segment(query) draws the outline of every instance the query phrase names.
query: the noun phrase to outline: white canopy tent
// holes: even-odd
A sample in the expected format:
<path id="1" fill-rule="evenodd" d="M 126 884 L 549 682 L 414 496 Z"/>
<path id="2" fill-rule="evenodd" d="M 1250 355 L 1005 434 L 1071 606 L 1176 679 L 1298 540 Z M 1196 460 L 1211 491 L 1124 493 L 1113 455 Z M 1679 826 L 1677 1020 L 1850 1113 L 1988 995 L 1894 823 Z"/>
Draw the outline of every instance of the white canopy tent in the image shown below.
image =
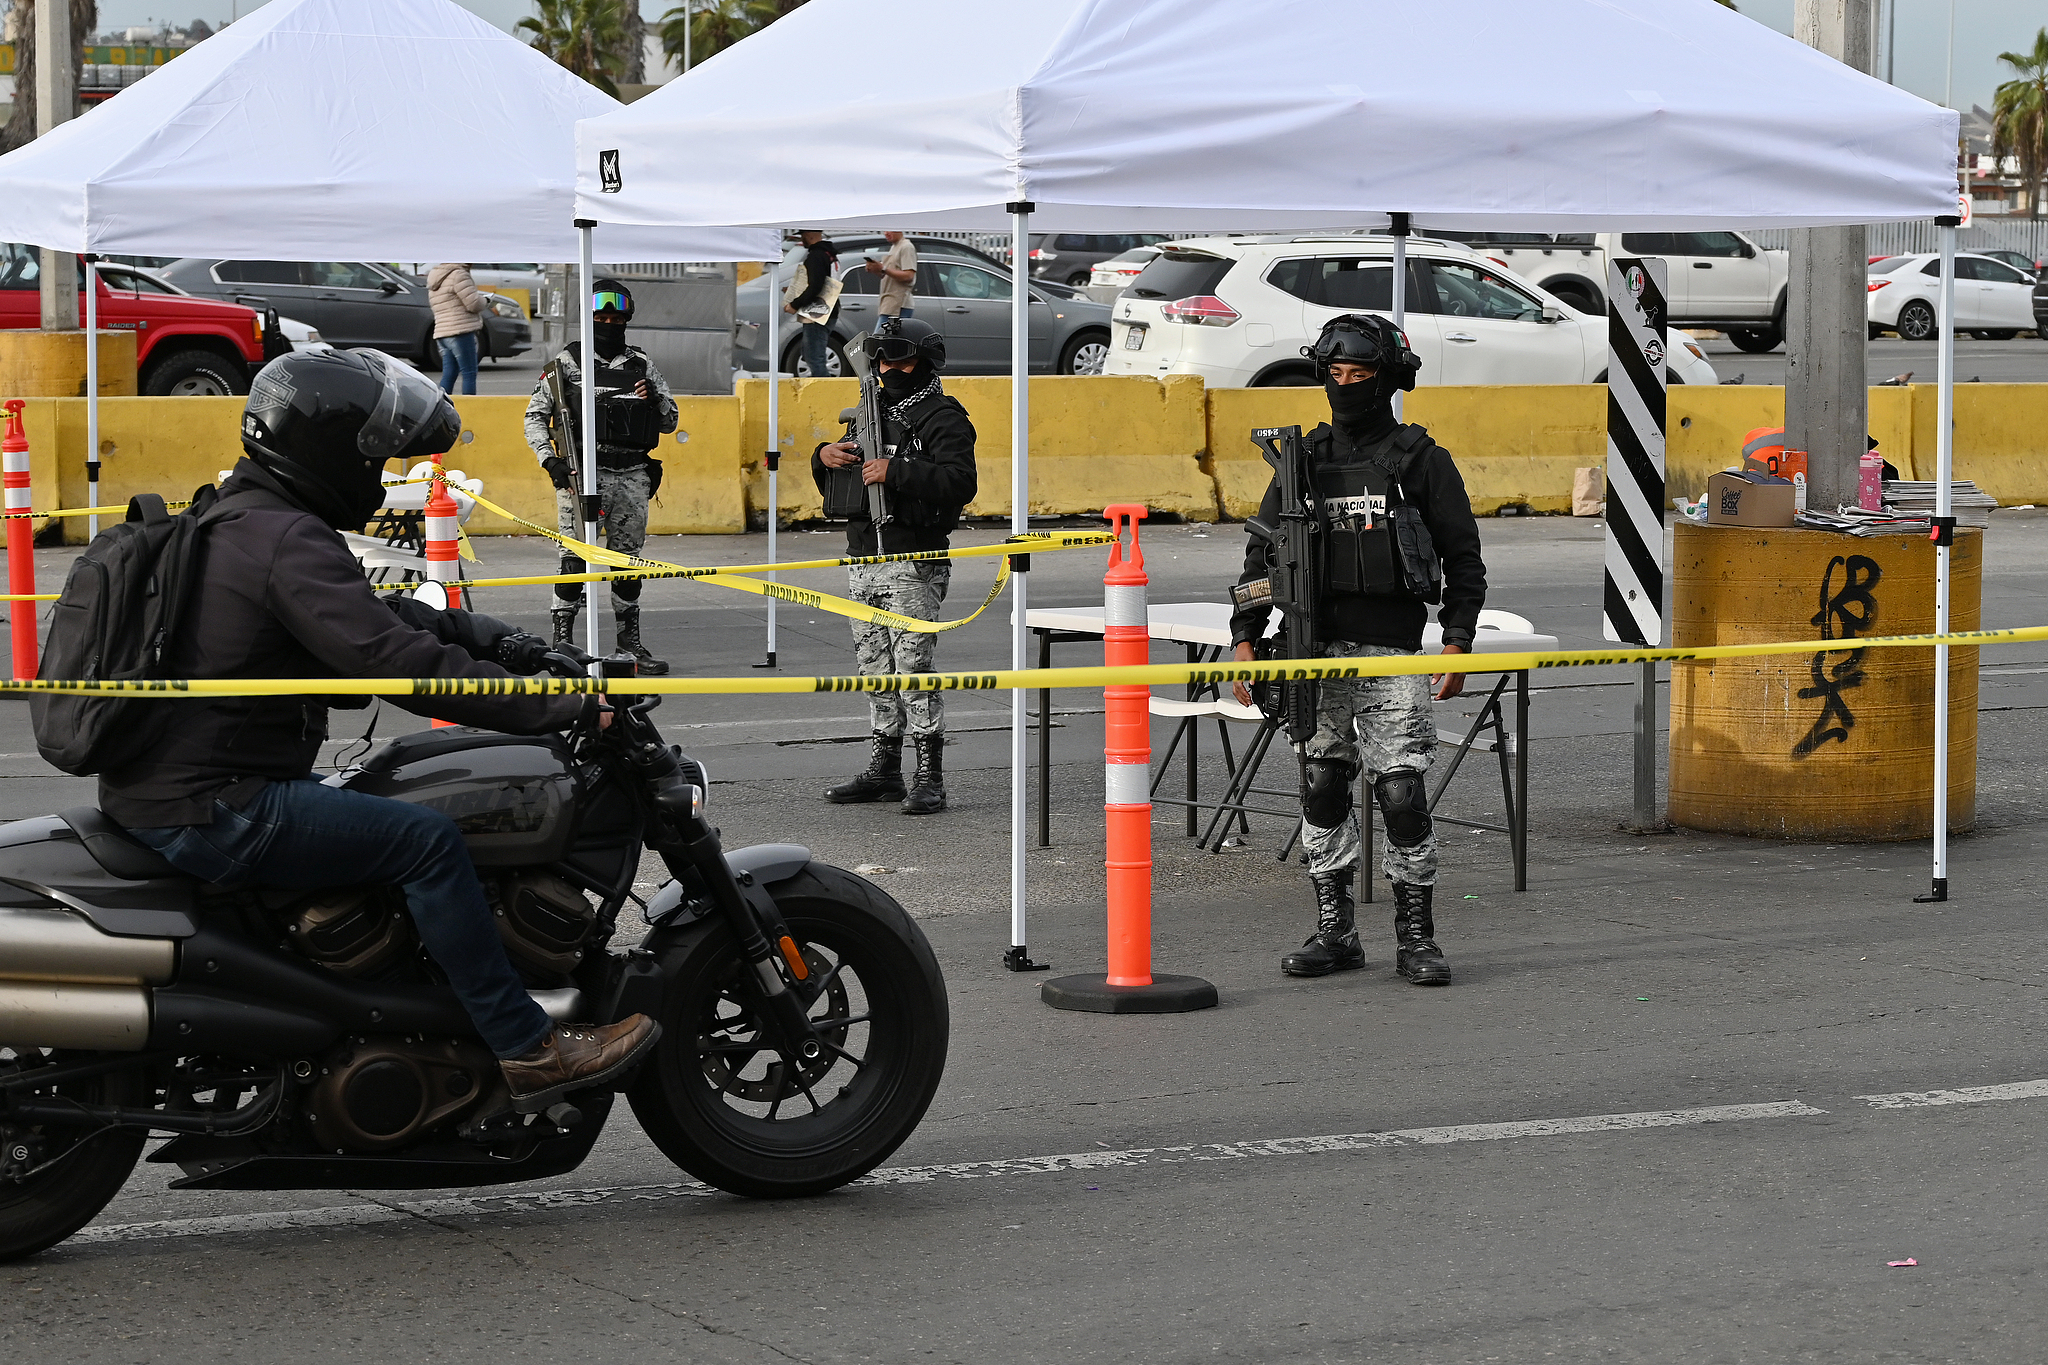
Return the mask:
<path id="1" fill-rule="evenodd" d="M 1436 8 L 1385 0 L 1264 0 L 1256 7 L 1220 0 L 814 0 L 637 104 L 577 126 L 578 214 L 626 226 L 738 223 L 1011 229 L 1013 244 L 1013 374 L 1026 374 L 1027 230 L 1372 226 L 1411 216 L 1437 226 L 1536 230 L 1824 225 L 1926 219 L 1954 213 L 1957 115 L 1866 76 L 1708 0 L 1474 0 Z M 1024 947 L 1024 698 L 1013 700 L 1012 955 Z M 1024 531 L 1028 509 L 1028 384 L 1013 384 L 1012 527 Z M 1012 666 L 1024 667 L 1025 578 L 1017 577 Z M 787 72 L 829 69 L 868 73 L 856 82 L 787 82 Z M 1943 875 L 1945 778 L 1937 772 L 1937 876 Z M 1947 488 L 1949 431 L 1940 431 L 1942 487 Z M 779 79 L 778 99 L 764 106 L 757 91 Z"/>
<path id="2" fill-rule="evenodd" d="M 625 106 L 450 0 L 274 0 L 96 108 L 0 159 L 0 239 L 83 253 L 314 259 L 566 261 L 589 258 L 592 242 L 574 226 L 573 123 Z M 594 247 L 614 261 L 769 260 L 780 250 L 772 230 L 696 227 L 598 230 Z M 95 504 L 98 466 L 96 347 L 88 346 L 88 459 Z M 90 315 L 98 303 L 89 264 L 85 295 Z M 598 613 L 589 618 L 594 653 Z"/>

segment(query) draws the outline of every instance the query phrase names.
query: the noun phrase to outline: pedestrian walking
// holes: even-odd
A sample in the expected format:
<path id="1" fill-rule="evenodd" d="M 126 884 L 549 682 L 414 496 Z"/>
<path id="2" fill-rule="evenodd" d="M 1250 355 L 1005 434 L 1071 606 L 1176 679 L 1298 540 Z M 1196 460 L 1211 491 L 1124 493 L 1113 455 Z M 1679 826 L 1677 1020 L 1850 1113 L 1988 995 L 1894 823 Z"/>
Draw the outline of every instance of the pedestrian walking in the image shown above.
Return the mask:
<path id="1" fill-rule="evenodd" d="M 884 452 L 866 452 L 852 439 L 817 446 L 812 459 L 813 476 L 831 508 L 840 496 L 834 486 L 857 464 L 862 487 L 882 487 L 887 520 L 879 529 L 863 496 L 847 504 L 849 557 L 949 549 L 949 534 L 976 493 L 975 432 L 962 404 L 944 393 L 939 374 L 945 363 L 945 340 L 928 322 L 908 321 L 863 342 L 864 355 L 880 374 Z M 870 693 L 871 757 L 866 771 L 823 793 L 834 804 L 900 800 L 905 814 L 928 814 L 944 809 L 943 760 L 944 731 L 943 692 L 933 690 Z M 950 583 L 950 561 L 930 560 L 854 565 L 849 568 L 850 595 L 859 602 L 923 621 L 937 620 Z M 855 620 L 856 665 L 861 675 L 928 673 L 934 670 L 936 635 Z M 906 733 L 913 743 L 917 769 L 907 791 L 902 776 L 902 750 Z"/>
<path id="2" fill-rule="evenodd" d="M 459 373 L 464 396 L 476 394 L 479 334 L 484 326 L 483 314 L 487 305 L 483 293 L 477 288 L 467 263 L 441 263 L 432 267 L 428 276 L 428 288 L 435 326 L 434 334 L 442 356 L 441 390 L 452 393 Z"/>
<path id="3" fill-rule="evenodd" d="M 662 434 L 676 431 L 680 413 L 667 383 L 642 349 L 626 343 L 626 328 L 635 310 L 632 295 L 620 281 L 604 277 L 595 282 L 592 302 L 597 394 L 597 484 L 600 501 L 600 536 L 605 547 L 625 555 L 637 554 L 644 544 L 649 503 L 662 481 L 662 463 L 651 456 Z M 583 372 L 580 342 L 573 341 L 544 369 L 525 413 L 525 436 L 556 490 L 559 534 L 576 539 L 583 537 L 580 386 Z M 640 620 L 641 579 L 625 578 L 610 581 L 619 650 L 634 655 L 642 675 L 666 675 L 670 665 L 652 655 L 643 642 Z M 552 617 L 554 642 L 572 644 L 576 620 L 584 600 L 584 583 L 557 583 Z M 585 560 L 564 547 L 559 570 L 565 575 L 585 573 Z"/>
<path id="4" fill-rule="evenodd" d="M 838 281 L 836 275 L 838 250 L 820 229 L 802 229 L 798 238 L 807 250 L 784 294 L 784 313 L 801 315 L 801 353 L 810 378 L 821 378 L 830 376 L 829 325 L 837 316 Z M 823 304 L 824 317 L 810 316 L 820 311 Z"/>
<path id="5" fill-rule="evenodd" d="M 1310 352 L 1333 414 L 1306 437 L 1321 519 L 1322 575 L 1317 584 L 1318 656 L 1338 658 L 1418 654 L 1428 607 L 1412 585 L 1440 581 L 1443 654 L 1464 654 L 1471 648 L 1486 587 L 1479 532 L 1458 468 L 1421 426 L 1400 424 L 1390 405 L 1395 392 L 1412 388 L 1420 363 L 1398 328 L 1377 315 L 1351 314 L 1329 321 Z M 1352 889 L 1362 844 L 1351 791 L 1361 772 L 1369 778 L 1386 826 L 1388 875 L 1393 883 L 1397 972 L 1418 986 L 1447 984 L 1451 975 L 1434 935 L 1433 898 L 1439 855 L 1424 781 L 1437 745 L 1430 700 L 1459 696 L 1464 676 L 1447 672 L 1426 685 L 1421 675 L 1368 677 L 1317 682 L 1316 730 L 1303 747 L 1303 840 L 1317 906 L 1316 929 L 1281 965 L 1289 976 L 1318 976 L 1364 966 Z M 1237 661 L 1252 661 L 1270 614 L 1270 601 L 1240 607 L 1231 617 Z M 1267 541 L 1251 536 L 1240 585 L 1254 584 L 1274 572 Z M 1264 494 L 1258 520 L 1273 527 L 1281 512 L 1277 479 Z M 1400 513 L 1417 510 L 1428 536 L 1416 536 Z M 1239 682 L 1236 698 L 1249 705 L 1250 691 Z"/>
<path id="6" fill-rule="evenodd" d="M 881 317 L 909 319 L 914 316 L 912 300 L 918 260 L 916 247 L 902 232 L 891 231 L 882 233 L 889 246 L 880 259 L 870 258 L 865 263 L 865 270 L 883 277 L 879 287 L 878 311 Z"/>

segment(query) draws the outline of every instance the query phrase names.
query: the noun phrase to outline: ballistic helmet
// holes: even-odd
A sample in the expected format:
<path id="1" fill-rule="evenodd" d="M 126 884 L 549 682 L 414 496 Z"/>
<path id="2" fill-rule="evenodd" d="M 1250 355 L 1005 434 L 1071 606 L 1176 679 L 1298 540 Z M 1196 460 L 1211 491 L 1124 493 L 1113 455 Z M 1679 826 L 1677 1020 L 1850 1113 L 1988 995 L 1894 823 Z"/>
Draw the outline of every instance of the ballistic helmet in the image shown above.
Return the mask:
<path id="1" fill-rule="evenodd" d="M 919 356 L 934 371 L 944 370 L 946 351 L 944 336 L 929 323 L 916 319 L 884 318 L 863 343 L 863 351 L 867 359 L 899 361 Z"/>
<path id="2" fill-rule="evenodd" d="M 1377 370 L 1376 389 L 1389 398 L 1396 390 L 1413 390 L 1421 360 L 1409 347 L 1406 335 L 1389 320 L 1374 314 L 1347 314 L 1328 321 L 1312 347 L 1303 348 L 1302 355 L 1314 362 L 1317 381 L 1328 382 L 1331 364 L 1343 362 L 1372 366 Z"/>
<path id="3" fill-rule="evenodd" d="M 461 422 L 452 404 L 432 380 L 380 351 L 323 349 L 289 353 L 263 366 L 252 383 L 242 423 L 243 448 L 254 463 L 278 480 L 296 503 L 336 530 L 360 528 L 383 503 L 382 469 L 387 460 L 424 458 L 450 449 L 461 432 Z"/>
<path id="4" fill-rule="evenodd" d="M 634 302 L 632 294 L 622 282 L 609 277 L 602 277 L 593 282 L 592 310 L 594 314 L 608 311 L 620 314 L 624 320 L 630 321 L 634 314 Z"/>

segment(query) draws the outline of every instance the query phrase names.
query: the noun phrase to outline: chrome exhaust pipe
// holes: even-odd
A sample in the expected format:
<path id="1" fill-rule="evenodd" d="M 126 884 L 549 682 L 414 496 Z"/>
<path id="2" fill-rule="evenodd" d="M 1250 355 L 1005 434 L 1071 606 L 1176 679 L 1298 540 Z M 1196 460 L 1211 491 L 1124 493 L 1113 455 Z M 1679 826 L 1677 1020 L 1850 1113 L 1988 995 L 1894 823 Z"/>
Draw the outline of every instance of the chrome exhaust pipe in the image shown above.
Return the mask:
<path id="1" fill-rule="evenodd" d="M 176 970 L 176 943 L 168 939 L 118 937 L 103 933 L 82 916 L 67 909 L 0 907 L 0 1045 L 132 1051 L 144 1048 L 150 1028 L 150 986 L 168 983 Z"/>

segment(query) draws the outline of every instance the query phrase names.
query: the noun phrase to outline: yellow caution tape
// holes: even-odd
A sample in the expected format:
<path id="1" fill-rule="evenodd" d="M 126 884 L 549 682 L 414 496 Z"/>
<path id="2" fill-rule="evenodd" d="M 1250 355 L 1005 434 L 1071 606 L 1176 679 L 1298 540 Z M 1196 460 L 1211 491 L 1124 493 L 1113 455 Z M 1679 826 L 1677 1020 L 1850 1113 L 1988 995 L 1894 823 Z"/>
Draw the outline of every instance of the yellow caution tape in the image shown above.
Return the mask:
<path id="1" fill-rule="evenodd" d="M 1978 646 L 2048 640 L 2048 626 L 1834 640 L 1806 640 L 1673 649 L 1508 652 L 1458 655 L 1426 654 L 1250 663 L 1186 664 L 781 678 L 733 677 L 634 679 L 544 678 L 228 679 L 98 682 L 55 680 L 0 680 L 0 693 L 50 692 L 171 697 L 295 695 L 307 694 L 428 697 L 784 693 L 1002 690 L 1353 679 L 1362 677 L 1530 671 L 1561 668 L 1861 651 L 1872 648 L 1925 648 L 1937 645 Z"/>

